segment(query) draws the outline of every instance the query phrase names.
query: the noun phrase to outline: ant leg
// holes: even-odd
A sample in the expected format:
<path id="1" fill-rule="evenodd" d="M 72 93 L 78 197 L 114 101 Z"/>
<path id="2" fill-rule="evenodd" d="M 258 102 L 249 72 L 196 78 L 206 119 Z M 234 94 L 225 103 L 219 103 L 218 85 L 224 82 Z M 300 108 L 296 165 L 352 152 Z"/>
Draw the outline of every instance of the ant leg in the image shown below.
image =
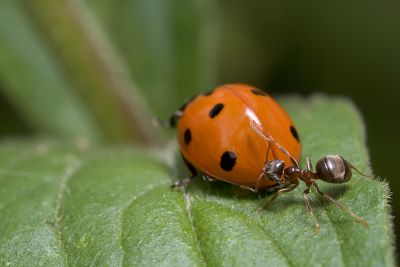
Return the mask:
<path id="1" fill-rule="evenodd" d="M 315 183 L 313 183 L 313 184 L 317 190 L 317 192 L 321 195 L 326 199 L 333 203 L 343 211 L 347 213 L 359 222 L 366 226 L 368 226 L 368 222 L 363 218 L 359 216 L 350 210 L 348 207 L 341 203 L 335 200 L 330 196 L 326 193 L 320 190 L 319 186 Z"/>
<path id="2" fill-rule="evenodd" d="M 313 172 L 313 168 L 312 165 L 311 160 L 308 156 L 306 159 L 307 169 L 308 170 Z"/>
<path id="3" fill-rule="evenodd" d="M 259 177 L 258 178 L 256 182 L 255 189 L 254 188 L 255 192 L 258 192 L 260 184 L 260 182 L 264 175 L 264 167 L 263 170 Z"/>
<path id="4" fill-rule="evenodd" d="M 318 234 L 320 230 L 320 226 L 313 212 L 311 205 L 307 196 L 310 192 L 310 187 L 309 187 L 303 191 L 303 195 L 304 201 L 306 205 L 308 211 L 312 219 L 315 226 L 315 229 Z"/>
<path id="5" fill-rule="evenodd" d="M 297 184 L 289 184 L 288 187 L 278 190 L 262 207 L 258 208 L 258 211 L 260 211 L 267 208 L 269 206 L 281 195 L 289 192 L 295 189 L 299 184 L 300 183 L 295 183 Z"/>
<path id="6" fill-rule="evenodd" d="M 269 193 L 270 194 L 275 193 L 281 189 L 285 188 L 288 185 L 284 183 L 279 183 L 281 184 L 277 184 L 273 186 L 264 188 L 265 192 Z"/>
<path id="7" fill-rule="evenodd" d="M 290 159 L 292 163 L 295 167 L 299 168 L 299 165 L 296 159 L 291 156 L 289 152 L 282 146 L 273 139 L 271 135 L 267 134 L 265 134 L 263 129 L 253 120 L 250 120 L 250 125 L 251 127 L 256 133 L 269 142 L 273 144 Z"/>
<path id="8" fill-rule="evenodd" d="M 266 159 L 261 173 L 257 179 L 255 187 L 255 192 L 258 192 L 260 185 L 261 179 L 264 177 L 266 165 L 268 162 L 268 155 L 271 150 L 270 151 L 271 145 L 271 143 L 269 143 L 269 144 L 266 155 Z"/>
<path id="9" fill-rule="evenodd" d="M 171 188 L 173 188 L 177 187 L 183 190 L 184 191 L 186 191 L 187 186 L 190 184 L 193 179 L 197 176 L 197 172 L 193 165 L 185 159 L 183 155 L 181 154 L 183 160 L 185 164 L 191 173 L 191 176 L 186 178 L 184 178 L 175 182 L 171 185 Z"/>
<path id="10" fill-rule="evenodd" d="M 350 163 L 348 161 L 344 160 L 345 161 L 345 165 L 346 163 L 350 168 L 354 170 L 359 174 L 365 179 L 369 181 L 370 181 L 374 178 L 373 177 L 366 175 L 359 170 Z"/>
<path id="11" fill-rule="evenodd" d="M 250 187 L 242 185 L 240 185 L 238 186 L 242 189 L 245 189 L 250 191 L 254 193 L 258 193 L 258 188 L 254 189 Z"/>

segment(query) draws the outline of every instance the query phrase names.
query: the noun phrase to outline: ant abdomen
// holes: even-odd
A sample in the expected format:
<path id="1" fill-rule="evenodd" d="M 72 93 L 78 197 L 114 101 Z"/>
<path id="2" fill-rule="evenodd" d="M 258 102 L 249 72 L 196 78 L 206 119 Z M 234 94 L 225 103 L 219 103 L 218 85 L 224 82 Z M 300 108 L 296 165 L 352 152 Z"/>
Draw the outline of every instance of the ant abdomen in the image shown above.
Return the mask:
<path id="1" fill-rule="evenodd" d="M 318 161 L 316 165 L 316 171 L 319 179 L 329 183 L 344 183 L 350 180 L 352 175 L 351 166 L 344 158 L 339 155 L 328 155 Z"/>

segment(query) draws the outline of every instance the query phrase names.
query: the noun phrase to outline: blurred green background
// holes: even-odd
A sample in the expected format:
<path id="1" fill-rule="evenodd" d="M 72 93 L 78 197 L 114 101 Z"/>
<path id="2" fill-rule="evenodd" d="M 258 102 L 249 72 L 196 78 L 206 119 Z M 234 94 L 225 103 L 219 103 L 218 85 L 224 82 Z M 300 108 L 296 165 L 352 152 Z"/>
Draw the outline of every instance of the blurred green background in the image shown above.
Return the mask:
<path id="1" fill-rule="evenodd" d="M 85 137 L 94 142 L 120 142 L 133 141 L 151 143 L 158 138 L 150 123 L 151 114 L 165 119 L 186 99 L 198 92 L 205 91 L 222 83 L 241 82 L 253 84 L 275 95 L 298 94 L 306 96 L 313 93 L 345 96 L 354 100 L 365 118 L 367 141 L 375 174 L 389 181 L 393 192 L 392 204 L 395 218 L 400 216 L 400 184 L 396 167 L 400 145 L 398 121 L 400 93 L 400 3 L 396 1 L 274 1 L 202 0 L 127 0 L 117 1 L 105 0 L 17 1 L 5 0 L 0 3 L 0 133 L 2 139 L 19 136 L 56 136 L 67 138 Z"/>

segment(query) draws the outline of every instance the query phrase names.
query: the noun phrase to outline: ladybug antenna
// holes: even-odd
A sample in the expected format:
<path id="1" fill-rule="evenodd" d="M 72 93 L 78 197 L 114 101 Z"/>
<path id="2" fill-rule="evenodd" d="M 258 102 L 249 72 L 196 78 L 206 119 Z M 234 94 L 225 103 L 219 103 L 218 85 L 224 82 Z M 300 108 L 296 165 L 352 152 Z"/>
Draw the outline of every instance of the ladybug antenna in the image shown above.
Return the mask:
<path id="1" fill-rule="evenodd" d="M 255 122 L 254 120 L 250 119 L 250 125 L 251 127 L 256 133 L 269 142 L 273 144 L 287 156 L 289 157 L 289 158 L 296 167 L 299 168 L 299 165 L 296 159 L 292 157 L 288 151 L 278 143 L 269 135 L 264 134 L 263 130 L 260 126 L 260 125 Z"/>
<path id="2" fill-rule="evenodd" d="M 155 117 L 153 117 L 151 121 L 153 126 L 155 127 L 172 128 L 176 126 L 177 122 L 180 118 L 182 115 L 182 111 L 180 110 L 178 111 L 177 111 L 170 116 L 169 120 L 165 120 Z"/>
<path id="3" fill-rule="evenodd" d="M 153 126 L 158 128 L 159 127 L 165 127 L 165 128 L 169 127 L 169 122 L 161 119 L 159 118 L 153 117 L 151 120 L 152 127 Z"/>

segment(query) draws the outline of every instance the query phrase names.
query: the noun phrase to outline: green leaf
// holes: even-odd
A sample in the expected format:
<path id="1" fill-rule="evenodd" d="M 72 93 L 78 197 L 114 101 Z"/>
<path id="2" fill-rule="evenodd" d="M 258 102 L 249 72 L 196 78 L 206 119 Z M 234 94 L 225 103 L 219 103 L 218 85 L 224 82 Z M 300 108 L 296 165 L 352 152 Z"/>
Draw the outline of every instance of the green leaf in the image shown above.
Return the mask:
<path id="1" fill-rule="evenodd" d="M 71 145 L 48 142 L 23 142 L 9 141 L 0 145 L 0 265 L 20 266 L 25 265 L 81 265 L 172 266 L 394 266 L 392 242 L 393 236 L 388 201 L 389 189 L 387 183 L 377 179 L 369 181 L 356 174 L 348 184 L 343 185 L 319 184 L 323 189 L 368 221 L 369 227 L 361 225 L 330 203 L 323 202 L 319 197 L 309 194 L 315 214 L 321 225 L 321 232 L 317 234 L 303 202 L 302 192 L 304 186 L 279 198 L 269 209 L 259 212 L 255 209 L 265 202 L 254 194 L 223 183 L 208 183 L 199 179 L 190 186 L 187 194 L 168 188 L 172 181 L 188 173 L 183 167 L 171 168 L 175 153 L 174 149 L 144 151 L 134 147 L 92 148 L 81 142 Z M 324 155 L 338 152 L 365 173 L 371 173 L 364 138 L 364 130 L 359 114 L 350 102 L 344 99 L 329 99 L 322 96 L 316 96 L 307 100 L 294 97 L 282 99 L 282 103 L 293 116 L 302 139 L 304 156 L 310 156 L 314 162 Z"/>
<path id="2" fill-rule="evenodd" d="M 23 6 L 43 41 L 50 49 L 72 84 L 75 92 L 90 110 L 103 134 L 108 140 L 117 141 L 135 140 L 139 143 L 148 143 L 153 139 L 152 128 L 148 126 L 148 119 L 149 115 L 145 108 L 144 102 L 126 71 L 124 64 L 118 58 L 109 41 L 83 4 L 79 1 L 66 1 L 37 0 L 33 1 L 25 1 Z"/>
<path id="3" fill-rule="evenodd" d="M 134 141 L 147 144 L 159 138 L 149 126 L 150 109 L 161 118 L 165 118 L 177 109 L 187 96 L 213 85 L 216 65 L 215 58 L 216 48 L 215 5 L 212 0 L 199 2 L 182 0 L 160 1 L 151 1 L 139 0 L 118 2 L 106 0 L 98 1 L 59 1 L 40 0 L 36 1 L 4 1 L 0 3 L 0 37 L 2 41 L 0 45 L 0 92 L 5 95 L 31 128 L 38 132 L 57 136 L 68 137 L 84 136 L 97 141 Z"/>
<path id="4" fill-rule="evenodd" d="M 94 119 L 85 106 L 70 90 L 72 85 L 64 79 L 62 71 L 46 49 L 45 45 L 39 37 L 35 34 L 35 30 L 32 26 L 29 19 L 16 1 L 0 1 L 0 90 L 20 113 L 29 126 L 42 133 L 48 133 L 65 137 L 84 136 L 94 140 L 100 139 L 101 135 L 95 124 Z"/>
<path id="5" fill-rule="evenodd" d="M 170 0 L 141 0 L 121 1 L 117 2 L 112 0 L 86 0 L 87 6 L 91 8 L 94 13 L 128 66 L 130 73 L 142 90 L 153 112 L 160 117 L 175 111 L 187 97 L 214 86 L 216 69 L 218 24 L 217 20 L 216 3 L 210 0 L 202 1 Z"/>

